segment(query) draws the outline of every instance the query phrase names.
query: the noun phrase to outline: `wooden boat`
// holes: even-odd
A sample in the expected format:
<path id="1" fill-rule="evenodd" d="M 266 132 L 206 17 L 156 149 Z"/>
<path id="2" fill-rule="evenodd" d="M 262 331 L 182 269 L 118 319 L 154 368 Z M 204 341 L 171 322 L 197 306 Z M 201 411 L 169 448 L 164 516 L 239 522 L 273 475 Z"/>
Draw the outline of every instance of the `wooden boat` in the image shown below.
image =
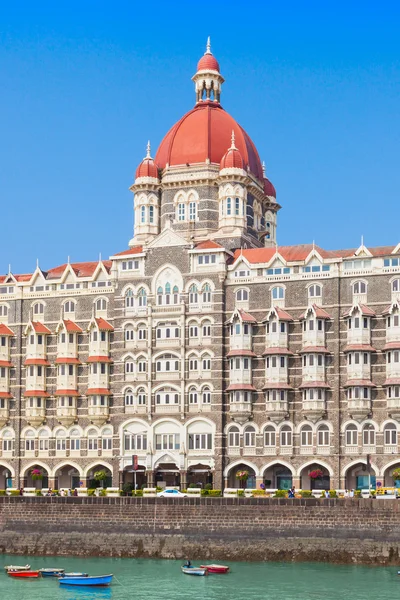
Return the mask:
<path id="1" fill-rule="evenodd" d="M 29 571 L 31 568 L 32 567 L 28 564 L 27 564 L 23 566 L 12 565 L 8 565 L 3 568 L 7 571 L 11 570 L 16 571 Z"/>
<path id="2" fill-rule="evenodd" d="M 192 566 L 188 567 L 182 566 L 181 569 L 184 574 L 192 575 L 197 576 L 204 576 L 208 574 L 207 568 L 203 568 L 195 567 Z"/>
<path id="3" fill-rule="evenodd" d="M 208 565 L 201 565 L 200 568 L 206 568 L 209 573 L 218 574 L 224 574 L 229 572 L 229 567 L 224 565 L 212 564 Z"/>
<path id="4" fill-rule="evenodd" d="M 109 586 L 112 580 L 113 574 L 108 575 L 97 576 L 75 577 L 60 577 L 58 582 L 62 585 L 85 586 Z"/>
<path id="5" fill-rule="evenodd" d="M 36 578 L 40 577 L 40 572 L 38 571 L 15 571 L 9 570 L 7 573 L 9 576 L 19 578 Z"/>
<path id="6" fill-rule="evenodd" d="M 50 568 L 44 568 L 39 570 L 39 573 L 40 571 L 42 577 L 56 577 L 60 576 L 64 573 L 64 569 Z"/>
<path id="7" fill-rule="evenodd" d="M 64 572 L 60 574 L 59 577 L 88 577 L 88 573 L 78 572 L 74 572 L 66 573 Z"/>

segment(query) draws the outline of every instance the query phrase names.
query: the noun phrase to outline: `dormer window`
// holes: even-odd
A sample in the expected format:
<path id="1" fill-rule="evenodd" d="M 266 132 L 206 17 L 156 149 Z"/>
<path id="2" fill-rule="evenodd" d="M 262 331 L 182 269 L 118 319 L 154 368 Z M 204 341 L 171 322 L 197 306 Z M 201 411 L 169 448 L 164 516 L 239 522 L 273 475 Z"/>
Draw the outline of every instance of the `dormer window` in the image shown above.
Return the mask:
<path id="1" fill-rule="evenodd" d="M 123 261 L 122 264 L 122 269 L 123 271 L 130 270 L 138 270 L 139 268 L 139 260 L 130 260 L 128 261 Z"/>
<path id="2" fill-rule="evenodd" d="M 214 254 L 205 254 L 203 255 L 199 255 L 198 258 L 198 264 L 201 265 L 215 264 L 216 262 L 216 255 Z"/>
<path id="3" fill-rule="evenodd" d="M 287 267 L 273 267 L 275 268 L 270 268 L 266 270 L 266 275 L 270 276 L 271 275 L 291 274 L 291 268 Z"/>
<path id="4" fill-rule="evenodd" d="M 384 259 L 384 267 L 398 267 L 399 265 L 399 258 L 388 258 Z"/>
<path id="5" fill-rule="evenodd" d="M 235 278 L 250 277 L 250 271 L 248 270 L 236 270 L 234 274 Z"/>
<path id="6" fill-rule="evenodd" d="M 344 269 L 347 270 L 354 270 L 367 269 L 371 268 L 372 264 L 372 263 L 371 259 L 357 259 L 353 260 L 344 262 Z"/>
<path id="7" fill-rule="evenodd" d="M 302 272 L 305 273 L 310 273 L 325 272 L 329 272 L 330 270 L 330 265 L 321 265 L 317 264 L 319 265 L 311 265 L 305 266 L 302 268 Z"/>

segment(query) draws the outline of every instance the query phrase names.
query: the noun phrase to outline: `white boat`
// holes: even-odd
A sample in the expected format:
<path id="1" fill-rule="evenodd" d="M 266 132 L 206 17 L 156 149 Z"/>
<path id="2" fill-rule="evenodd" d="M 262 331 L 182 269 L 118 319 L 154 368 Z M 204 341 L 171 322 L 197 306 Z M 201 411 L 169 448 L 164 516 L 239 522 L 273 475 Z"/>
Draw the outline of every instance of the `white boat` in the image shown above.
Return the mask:
<path id="1" fill-rule="evenodd" d="M 10 565 L 4 566 L 4 569 L 7 571 L 29 571 L 31 567 L 29 564 L 27 564 L 23 566 L 14 565 Z"/>

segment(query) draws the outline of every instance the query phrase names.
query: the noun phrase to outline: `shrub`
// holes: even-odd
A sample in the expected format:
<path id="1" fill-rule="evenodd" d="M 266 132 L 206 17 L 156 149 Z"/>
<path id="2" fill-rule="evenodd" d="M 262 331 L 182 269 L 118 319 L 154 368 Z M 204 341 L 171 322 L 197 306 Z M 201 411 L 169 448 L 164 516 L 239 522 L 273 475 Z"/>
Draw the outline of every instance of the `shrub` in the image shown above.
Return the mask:
<path id="1" fill-rule="evenodd" d="M 329 490 L 329 497 L 332 498 L 336 498 L 338 497 L 337 494 L 336 490 Z"/>
<path id="2" fill-rule="evenodd" d="M 19 490 L 12 490 L 11 492 L 11 496 L 19 496 L 20 494 Z"/>
<path id="3" fill-rule="evenodd" d="M 207 483 L 204 487 L 204 489 L 208 491 L 212 490 L 212 485 L 211 483 Z"/>
<path id="4" fill-rule="evenodd" d="M 244 491 L 243 489 L 239 489 L 237 493 L 237 496 L 242 497 L 244 496 Z"/>
<path id="5" fill-rule="evenodd" d="M 43 496 L 42 492 L 40 491 L 42 490 L 36 490 L 36 496 L 40 497 Z"/>
<path id="6" fill-rule="evenodd" d="M 0 490 L 0 496 L 6 496 L 6 490 Z"/>
<path id="7" fill-rule="evenodd" d="M 107 494 L 105 489 L 101 489 L 99 492 L 99 497 L 105 497 Z"/>
<path id="8" fill-rule="evenodd" d="M 274 496 L 276 498 L 287 498 L 287 496 L 288 492 L 285 490 L 277 490 Z"/>
<path id="9" fill-rule="evenodd" d="M 304 498 L 308 498 L 312 497 L 312 491 L 310 490 L 302 490 L 301 493 L 301 497 Z"/>
<path id="10" fill-rule="evenodd" d="M 265 497 L 265 491 L 261 489 L 262 490 L 254 490 L 252 494 L 253 497 L 257 497 L 262 496 L 260 497 Z"/>
<path id="11" fill-rule="evenodd" d="M 222 495 L 222 491 L 217 489 L 211 489 L 213 490 L 209 490 L 208 495 L 214 497 L 220 497 Z"/>
<path id="12" fill-rule="evenodd" d="M 160 492 L 164 489 L 162 487 L 158 486 L 156 486 L 156 492 Z"/>
<path id="13" fill-rule="evenodd" d="M 132 491 L 132 496 L 141 497 L 143 497 L 143 490 L 138 490 L 135 492 L 136 491 Z"/>
<path id="14" fill-rule="evenodd" d="M 123 493 L 128 495 L 132 492 L 134 488 L 132 483 L 127 483 L 122 486 L 122 491 Z"/>
<path id="15" fill-rule="evenodd" d="M 87 490 L 87 495 L 90 496 L 94 496 L 95 494 L 95 492 L 96 490 L 92 488 L 91 488 Z"/>
<path id="16" fill-rule="evenodd" d="M 209 491 L 211 491 L 213 490 L 203 489 L 202 488 L 201 493 L 202 498 L 203 496 L 207 496 L 209 495 Z"/>
<path id="17" fill-rule="evenodd" d="M 191 483 L 186 487 L 191 488 L 196 488 L 198 487 L 197 484 L 193 483 Z"/>

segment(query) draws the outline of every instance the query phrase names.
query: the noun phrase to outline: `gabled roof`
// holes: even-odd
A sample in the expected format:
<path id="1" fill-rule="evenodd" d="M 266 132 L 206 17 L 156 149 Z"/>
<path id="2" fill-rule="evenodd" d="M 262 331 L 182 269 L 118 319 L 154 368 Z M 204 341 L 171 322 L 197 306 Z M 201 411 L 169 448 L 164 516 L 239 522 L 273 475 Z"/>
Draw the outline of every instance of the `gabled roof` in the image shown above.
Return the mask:
<path id="1" fill-rule="evenodd" d="M 374 317 L 376 314 L 374 310 L 363 304 L 355 304 L 343 314 L 343 318 L 349 316 L 358 309 L 360 313 L 364 316 Z"/>
<path id="2" fill-rule="evenodd" d="M 65 326 L 66 331 L 70 333 L 80 333 L 84 330 L 81 329 L 81 327 L 71 320 L 63 320 L 63 322 Z"/>
<path id="3" fill-rule="evenodd" d="M 112 255 L 117 257 L 120 256 L 127 256 L 132 255 L 139 254 L 143 252 L 143 246 L 136 246 L 120 252 L 114 254 Z"/>
<path id="4" fill-rule="evenodd" d="M 240 321 L 250 323 L 257 323 L 257 320 L 253 316 L 246 312 L 242 309 L 235 309 L 231 316 L 228 320 L 227 323 L 232 323 L 235 317 L 238 317 Z"/>
<path id="5" fill-rule="evenodd" d="M 305 319 L 309 311 L 313 312 L 315 314 L 316 318 L 325 319 L 331 319 L 331 316 L 321 307 L 315 304 L 313 304 L 298 318 L 301 319 Z"/>
<path id="6" fill-rule="evenodd" d="M 0 323 L 0 335 L 5 336 L 14 336 L 15 334 L 8 326 L 3 323 Z"/>
<path id="7" fill-rule="evenodd" d="M 95 320 L 100 331 L 114 331 L 114 327 L 104 319 L 102 318 L 95 318 Z"/>
<path id="8" fill-rule="evenodd" d="M 212 240 L 206 240 L 202 242 L 201 242 L 195 246 L 195 250 L 217 249 L 223 249 L 223 246 Z"/>
<path id="9" fill-rule="evenodd" d="M 43 323 L 36 321 L 31 321 L 30 324 L 36 333 L 49 334 L 51 334 L 51 332 Z M 27 328 L 28 329 L 29 327 L 29 323 Z"/>
<path id="10" fill-rule="evenodd" d="M 267 321 L 271 318 L 272 314 L 276 314 L 277 318 L 281 321 L 289 321 L 289 322 L 294 320 L 292 316 L 287 312 L 283 309 L 277 306 L 273 306 L 270 310 L 262 322 L 266 322 Z"/>
<path id="11" fill-rule="evenodd" d="M 102 261 L 96 261 L 76 263 L 65 263 L 61 265 L 54 268 L 48 270 L 46 279 L 50 280 L 57 279 L 61 278 L 66 268 L 71 267 L 77 277 L 81 277 L 84 278 L 93 276 L 100 262 L 101 262 L 108 273 L 110 273 L 112 262 L 108 260 Z"/>

